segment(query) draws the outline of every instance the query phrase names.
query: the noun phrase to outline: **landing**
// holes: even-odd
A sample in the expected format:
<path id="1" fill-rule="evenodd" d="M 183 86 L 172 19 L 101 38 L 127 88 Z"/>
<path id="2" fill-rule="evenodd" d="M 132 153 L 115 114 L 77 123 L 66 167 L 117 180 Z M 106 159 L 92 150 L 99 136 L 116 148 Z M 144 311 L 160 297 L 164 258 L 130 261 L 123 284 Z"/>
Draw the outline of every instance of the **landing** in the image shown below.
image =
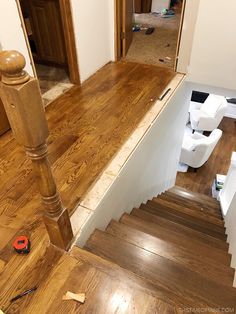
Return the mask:
<path id="1" fill-rule="evenodd" d="M 47 111 L 50 133 L 49 142 L 52 143 L 50 150 L 54 150 L 54 153 L 60 157 L 54 166 L 54 171 L 62 196 L 65 205 L 71 211 L 84 194 L 116 153 L 131 134 L 145 114 L 150 108 L 175 74 L 171 71 L 163 68 L 131 63 L 112 63 L 107 65 L 99 71 L 91 78 L 80 87 L 75 87 L 52 104 Z"/>

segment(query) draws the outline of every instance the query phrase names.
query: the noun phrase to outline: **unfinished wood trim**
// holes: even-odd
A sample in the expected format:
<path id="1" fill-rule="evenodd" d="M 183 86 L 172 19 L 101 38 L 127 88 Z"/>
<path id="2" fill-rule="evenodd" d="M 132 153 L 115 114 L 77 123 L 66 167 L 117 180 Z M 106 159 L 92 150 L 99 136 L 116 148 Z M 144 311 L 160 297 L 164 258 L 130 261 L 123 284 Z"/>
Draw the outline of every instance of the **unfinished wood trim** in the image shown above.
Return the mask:
<path id="1" fill-rule="evenodd" d="M 28 52 L 29 53 L 30 61 L 33 71 L 34 77 L 37 78 L 37 74 L 33 57 L 27 33 L 23 16 L 20 4 L 20 0 L 16 0 L 17 9 L 18 11 L 21 22 L 21 27 L 22 27 Z"/>
<path id="2" fill-rule="evenodd" d="M 179 28 L 177 44 L 176 50 L 175 63 L 174 70 L 176 73 L 177 69 L 178 60 L 180 45 L 181 39 L 183 26 L 185 10 L 186 4 L 186 0 L 183 0 L 182 6 L 181 17 Z"/>
<path id="3" fill-rule="evenodd" d="M 115 40 L 114 41 L 115 57 L 115 61 L 119 61 L 121 58 L 121 20 L 121 5 L 122 1 L 118 0 L 115 0 L 114 11 L 115 9 L 114 16 L 114 36 Z"/>
<path id="4" fill-rule="evenodd" d="M 66 49 L 69 72 L 70 80 L 73 84 L 80 84 L 80 80 L 79 69 L 77 54 L 75 39 L 74 28 L 72 14 L 71 5 L 70 1 L 66 0 L 59 0 L 62 21 L 64 34 Z"/>

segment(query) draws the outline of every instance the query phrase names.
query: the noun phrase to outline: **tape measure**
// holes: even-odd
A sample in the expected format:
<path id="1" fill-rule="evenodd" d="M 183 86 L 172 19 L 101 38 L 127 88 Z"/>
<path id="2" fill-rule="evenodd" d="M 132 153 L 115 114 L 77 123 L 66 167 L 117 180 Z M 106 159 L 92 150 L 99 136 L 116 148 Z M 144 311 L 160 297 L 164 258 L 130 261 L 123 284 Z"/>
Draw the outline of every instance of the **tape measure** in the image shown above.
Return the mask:
<path id="1" fill-rule="evenodd" d="M 30 243 L 29 239 L 25 236 L 20 236 L 16 238 L 13 243 L 13 246 L 15 250 L 18 254 L 28 254 L 30 251 Z"/>

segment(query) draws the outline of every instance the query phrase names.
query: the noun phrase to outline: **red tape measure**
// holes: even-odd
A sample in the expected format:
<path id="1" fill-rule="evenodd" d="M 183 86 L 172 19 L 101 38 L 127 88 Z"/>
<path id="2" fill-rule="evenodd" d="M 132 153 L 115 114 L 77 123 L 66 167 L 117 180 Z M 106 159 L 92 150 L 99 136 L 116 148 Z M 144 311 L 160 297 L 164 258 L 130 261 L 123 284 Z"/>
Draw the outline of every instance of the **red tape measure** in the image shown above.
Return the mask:
<path id="1" fill-rule="evenodd" d="M 25 236 L 20 236 L 18 237 L 17 237 L 13 243 L 13 246 L 15 250 L 18 254 L 28 254 L 30 251 L 30 243 L 29 239 Z"/>

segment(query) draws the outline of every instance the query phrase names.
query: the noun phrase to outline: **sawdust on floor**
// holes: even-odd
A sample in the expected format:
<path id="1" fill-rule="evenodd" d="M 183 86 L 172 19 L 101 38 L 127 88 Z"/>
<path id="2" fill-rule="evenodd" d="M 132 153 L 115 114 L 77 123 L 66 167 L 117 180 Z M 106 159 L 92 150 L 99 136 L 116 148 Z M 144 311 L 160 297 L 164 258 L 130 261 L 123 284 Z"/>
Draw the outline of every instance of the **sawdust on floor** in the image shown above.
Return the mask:
<path id="1" fill-rule="evenodd" d="M 150 35 L 145 35 L 145 30 L 134 32 L 133 41 L 129 50 L 126 57 L 126 61 L 133 61 L 141 63 L 151 64 L 160 66 L 164 66 L 170 68 L 174 68 L 177 44 L 181 15 L 181 9 L 177 9 L 173 17 L 166 18 L 162 18 L 160 15 L 151 13 L 135 14 L 135 23 L 141 24 L 144 27 L 155 27 L 155 31 Z M 160 58 L 166 61 L 164 63 L 159 61 Z"/>

